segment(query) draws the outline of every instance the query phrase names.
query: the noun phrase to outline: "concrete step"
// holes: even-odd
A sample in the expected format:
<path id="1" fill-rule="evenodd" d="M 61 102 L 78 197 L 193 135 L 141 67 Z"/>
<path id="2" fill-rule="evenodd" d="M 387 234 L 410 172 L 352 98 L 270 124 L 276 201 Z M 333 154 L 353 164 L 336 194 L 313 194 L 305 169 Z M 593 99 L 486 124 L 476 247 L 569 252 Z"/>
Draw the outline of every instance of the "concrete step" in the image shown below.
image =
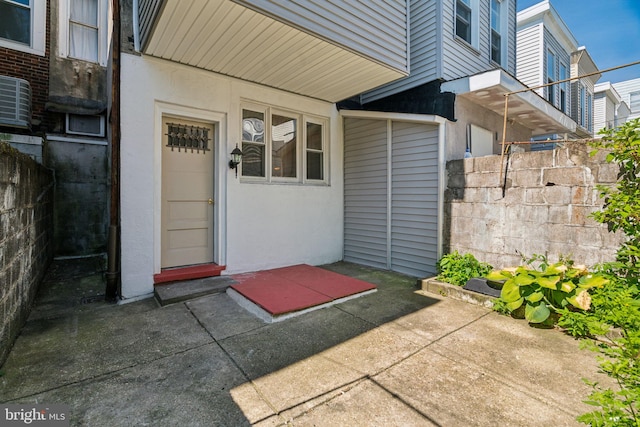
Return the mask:
<path id="1" fill-rule="evenodd" d="M 217 276 L 199 279 L 180 281 L 164 284 L 157 284 L 154 288 L 154 294 L 156 299 L 161 306 L 177 303 L 207 295 L 225 292 L 228 287 L 236 283 L 230 276 Z"/>

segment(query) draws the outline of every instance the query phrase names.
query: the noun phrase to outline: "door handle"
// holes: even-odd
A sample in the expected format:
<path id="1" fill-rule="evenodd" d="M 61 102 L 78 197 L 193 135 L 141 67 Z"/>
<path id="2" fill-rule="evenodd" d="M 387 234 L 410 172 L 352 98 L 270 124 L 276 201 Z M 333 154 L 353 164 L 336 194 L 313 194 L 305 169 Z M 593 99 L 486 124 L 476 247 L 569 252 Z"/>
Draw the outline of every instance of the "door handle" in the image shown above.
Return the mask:
<path id="1" fill-rule="evenodd" d="M 215 204 L 214 203 L 213 199 L 211 198 L 208 199 L 208 204 L 211 205 Z"/>

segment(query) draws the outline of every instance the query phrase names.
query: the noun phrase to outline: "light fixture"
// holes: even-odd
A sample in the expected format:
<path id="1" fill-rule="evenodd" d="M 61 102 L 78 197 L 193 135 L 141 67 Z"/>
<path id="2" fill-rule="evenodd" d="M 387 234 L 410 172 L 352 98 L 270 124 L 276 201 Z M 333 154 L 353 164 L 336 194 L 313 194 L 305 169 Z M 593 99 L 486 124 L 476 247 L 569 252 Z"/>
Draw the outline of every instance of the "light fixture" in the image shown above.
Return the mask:
<path id="1" fill-rule="evenodd" d="M 239 149 L 237 143 L 236 146 L 231 153 L 231 159 L 229 162 L 229 166 L 230 168 L 235 170 L 236 176 L 237 178 L 237 167 L 241 162 L 243 154 L 241 150 Z"/>

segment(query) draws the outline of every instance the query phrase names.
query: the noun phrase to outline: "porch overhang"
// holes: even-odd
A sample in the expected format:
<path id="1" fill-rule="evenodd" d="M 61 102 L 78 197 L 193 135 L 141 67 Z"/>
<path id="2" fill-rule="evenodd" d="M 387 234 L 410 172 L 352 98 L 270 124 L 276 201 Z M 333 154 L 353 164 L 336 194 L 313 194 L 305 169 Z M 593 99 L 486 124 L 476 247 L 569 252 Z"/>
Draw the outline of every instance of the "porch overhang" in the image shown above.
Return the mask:
<path id="1" fill-rule="evenodd" d="M 247 81 L 331 102 L 336 102 L 369 90 L 407 75 L 407 70 L 399 69 L 309 31 L 229 0 L 163 0 L 156 3 L 157 9 L 145 23 L 141 17 L 141 26 L 145 26 L 140 48 L 142 53 Z"/>
<path id="2" fill-rule="evenodd" d="M 442 92 L 454 92 L 457 97 L 461 97 L 503 116 L 504 112 L 506 94 L 526 89 L 526 86 L 502 70 L 498 69 L 446 82 L 441 85 Z M 531 129 L 533 136 L 557 133 L 561 134 L 575 132 L 577 126 L 575 121 L 549 103 L 532 90 L 509 95 L 507 118 Z"/>

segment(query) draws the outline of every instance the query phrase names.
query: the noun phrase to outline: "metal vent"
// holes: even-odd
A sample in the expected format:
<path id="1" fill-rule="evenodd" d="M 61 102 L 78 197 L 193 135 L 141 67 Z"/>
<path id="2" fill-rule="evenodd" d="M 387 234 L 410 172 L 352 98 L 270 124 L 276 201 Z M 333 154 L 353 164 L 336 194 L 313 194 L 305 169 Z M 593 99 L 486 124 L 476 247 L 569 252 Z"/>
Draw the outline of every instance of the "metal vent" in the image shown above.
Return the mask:
<path id="1" fill-rule="evenodd" d="M 6 76 L 0 76 L 0 125 L 7 126 L 25 128 L 29 128 L 31 119 L 31 90 L 29 82 L 25 80 Z"/>

